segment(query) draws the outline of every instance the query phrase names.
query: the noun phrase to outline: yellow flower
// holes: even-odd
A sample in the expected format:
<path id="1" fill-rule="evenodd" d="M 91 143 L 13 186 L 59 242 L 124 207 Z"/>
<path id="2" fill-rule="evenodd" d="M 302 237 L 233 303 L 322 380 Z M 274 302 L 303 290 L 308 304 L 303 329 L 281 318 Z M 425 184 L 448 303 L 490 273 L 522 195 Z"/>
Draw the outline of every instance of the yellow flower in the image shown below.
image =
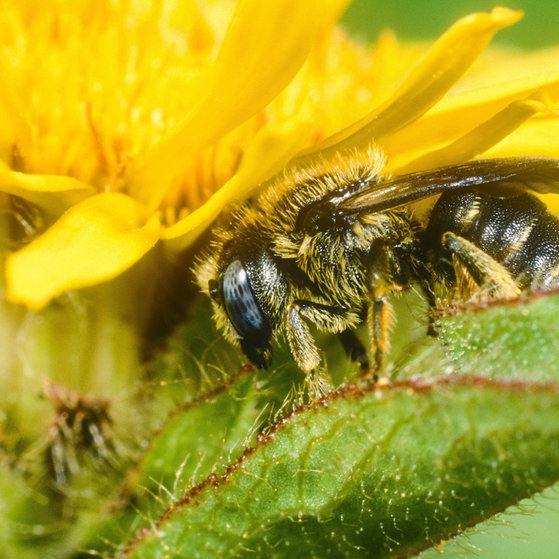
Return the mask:
<path id="1" fill-rule="evenodd" d="M 345 1 L 335 0 L 319 4 L 302 3 L 288 8 L 284 1 L 215 1 L 202 10 L 196 2 L 78 2 L 68 6 L 53 2 L 39 9 L 17 3 L 0 15 L 3 32 L 2 91 L 6 115 L 2 118 L 0 188 L 39 206 L 53 225 L 33 242 L 7 259 L 7 299 L 37 309 L 65 291 L 102 282 L 123 272 L 163 238 L 172 251 L 184 248 L 196 235 L 195 216 L 182 220 L 225 183 L 234 178 L 234 192 L 251 187 L 279 169 L 296 150 L 340 125 L 337 112 L 312 109 L 329 99 L 318 99 L 319 88 L 330 73 L 340 74 L 339 97 L 349 88 L 351 71 L 362 75 L 368 63 L 358 49 L 343 56 L 348 41 L 332 27 Z M 340 50 L 337 60 L 324 64 L 326 50 Z M 321 128 L 312 124 L 323 112 L 327 115 Z M 290 81 L 294 82 L 288 92 L 280 93 Z M 306 59 L 306 68 L 294 79 Z"/>
<path id="2" fill-rule="evenodd" d="M 490 62 L 462 82 L 458 82 L 498 30 L 517 21 L 521 14 L 500 7 L 489 14 L 475 14 L 459 21 L 416 62 L 417 49 L 401 46 L 387 33 L 371 48 L 351 42 L 334 24 L 345 2 L 334 0 L 320 4 L 221 0 L 210 3 L 203 9 L 195 2 L 84 2 L 48 2 L 40 8 L 18 1 L 0 14 L 2 86 L 0 93 L 3 110 L 0 128 L 0 189 L 40 207 L 50 227 L 6 260 L 6 299 L 38 310 L 59 294 L 116 277 L 146 255 L 158 243 L 166 253 L 177 253 L 189 247 L 226 204 L 247 194 L 286 165 L 299 165 L 346 147 L 364 147 L 373 140 L 388 154 L 388 171 L 407 171 L 466 160 L 479 155 L 557 155 L 555 105 L 558 94 L 559 65 L 556 51 L 523 55 L 497 54 L 498 66 Z"/>

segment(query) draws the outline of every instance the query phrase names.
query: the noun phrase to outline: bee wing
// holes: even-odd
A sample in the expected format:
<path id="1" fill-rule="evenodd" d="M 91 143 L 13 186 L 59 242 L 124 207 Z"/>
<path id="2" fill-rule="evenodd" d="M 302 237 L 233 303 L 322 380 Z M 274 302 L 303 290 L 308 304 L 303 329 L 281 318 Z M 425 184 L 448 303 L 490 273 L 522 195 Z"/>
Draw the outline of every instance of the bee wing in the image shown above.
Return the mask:
<path id="1" fill-rule="evenodd" d="M 429 171 L 406 174 L 372 184 L 340 201 L 336 209 L 346 216 L 389 210 L 448 191 L 473 187 L 481 188 L 488 193 L 493 193 L 498 197 L 505 197 L 528 189 L 540 193 L 559 193 L 559 160 L 548 158 L 531 158 L 511 157 L 471 161 L 463 164 L 444 167 Z"/>

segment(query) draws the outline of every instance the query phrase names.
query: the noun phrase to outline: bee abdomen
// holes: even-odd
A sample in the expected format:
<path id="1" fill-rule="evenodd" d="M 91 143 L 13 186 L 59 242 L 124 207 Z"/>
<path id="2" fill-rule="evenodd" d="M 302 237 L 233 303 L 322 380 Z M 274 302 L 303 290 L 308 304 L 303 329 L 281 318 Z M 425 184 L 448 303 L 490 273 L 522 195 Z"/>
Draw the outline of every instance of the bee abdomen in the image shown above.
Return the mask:
<path id="1" fill-rule="evenodd" d="M 509 271 L 521 290 L 535 290 L 548 289 L 559 286 L 559 219 L 550 213 L 543 202 L 527 193 L 501 198 L 471 190 L 459 192 L 447 192 L 440 197 L 432 211 L 429 224 L 425 232 L 424 242 L 430 249 L 435 258 L 441 258 L 440 240 L 445 232 L 451 232 L 468 240 L 505 267 Z"/>

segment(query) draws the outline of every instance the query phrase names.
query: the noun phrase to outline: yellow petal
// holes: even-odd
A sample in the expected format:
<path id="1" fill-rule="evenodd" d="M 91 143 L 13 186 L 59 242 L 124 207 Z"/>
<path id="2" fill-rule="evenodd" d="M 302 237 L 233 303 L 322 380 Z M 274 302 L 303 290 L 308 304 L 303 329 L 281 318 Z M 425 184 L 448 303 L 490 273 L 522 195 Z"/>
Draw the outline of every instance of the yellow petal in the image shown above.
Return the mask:
<path id="1" fill-rule="evenodd" d="M 480 125 L 516 102 L 522 102 L 529 99 L 540 100 L 551 108 L 559 103 L 559 51 L 558 59 L 549 65 L 545 74 L 538 71 L 532 75 L 517 76 L 513 67 L 509 67 L 508 80 L 501 82 L 495 81 L 491 84 L 472 90 L 466 90 L 446 97 L 425 116 L 401 130 L 383 139 L 383 148 L 389 160 L 395 158 L 410 160 L 416 158 L 466 134 L 473 128 Z M 518 65 L 523 66 L 521 60 Z"/>
<path id="2" fill-rule="evenodd" d="M 0 191 L 18 196 L 37 205 L 48 213 L 58 216 L 70 207 L 95 193 L 95 189 L 91 186 L 83 183 L 71 177 L 51 175 L 33 175 L 14 171 L 8 168 L 4 163 L 0 162 Z"/>
<path id="3" fill-rule="evenodd" d="M 420 117 L 445 94 L 479 56 L 497 31 L 516 22 L 522 17 L 522 13 L 504 8 L 495 8 L 490 14 L 480 13 L 470 15 L 458 21 L 434 44 L 426 55 L 417 65 L 398 91 L 382 105 L 357 122 L 305 152 L 294 161 L 292 165 L 299 165 L 319 150 L 324 156 L 346 148 L 365 147 L 373 140 L 378 141 Z"/>
<path id="4" fill-rule="evenodd" d="M 473 101 L 485 94 L 495 98 L 495 93 L 491 94 L 491 89 L 499 83 L 499 96 L 503 96 L 503 93 L 513 96 L 520 91 L 525 91 L 530 87 L 539 87 L 557 78 L 559 71 L 559 47 L 551 47 L 534 51 L 520 51 L 513 48 L 501 48 L 489 49 L 474 67 L 469 71 L 464 83 Z M 447 97 L 442 103 L 451 102 L 451 97 Z"/>
<path id="5" fill-rule="evenodd" d="M 407 173 L 430 168 L 454 164 L 472 159 L 482 153 L 483 153 L 509 135 L 522 124 L 537 113 L 544 113 L 547 109 L 543 103 L 531 100 L 513 102 L 488 120 L 475 127 L 456 140 L 439 149 L 432 149 L 427 153 L 416 159 L 404 165 L 399 162 L 403 159 L 396 156 L 390 160 L 386 168 L 387 172 L 392 172 L 395 168 L 397 173 Z"/>
<path id="6" fill-rule="evenodd" d="M 99 283 L 115 277 L 139 259 L 154 245 L 158 238 L 159 224 L 155 217 L 143 223 L 143 208 L 132 199 L 122 194 L 104 193 L 90 198 L 68 210 L 48 231 L 26 247 L 8 257 L 6 265 L 6 296 L 11 302 L 21 303 L 38 310 L 54 297 L 66 291 Z"/>
<path id="7" fill-rule="evenodd" d="M 224 185 L 201 207 L 163 232 L 162 237 L 165 241 L 166 248 L 178 252 L 190 246 L 203 231 L 208 227 L 227 204 L 246 198 L 253 189 L 279 171 L 299 148 L 304 129 L 308 128 L 310 123 L 293 119 L 288 125 L 267 126 L 259 131 L 246 151 L 237 173 Z"/>
<path id="8" fill-rule="evenodd" d="M 238 5 L 216 60 L 209 75 L 203 76 L 207 83 L 206 93 L 180 126 L 151 150 L 131 175 L 131 188 L 136 192 L 135 197 L 145 201 L 150 208 L 156 208 L 165 193 L 161 185 L 168 184 L 169 180 L 180 173 L 188 156 L 194 154 L 255 114 L 274 98 L 290 81 L 306 59 L 321 21 L 337 6 L 340 2 L 293 2 L 288 4 L 283 0 L 241 0 Z"/>
<path id="9" fill-rule="evenodd" d="M 536 117 L 528 121 L 521 126 L 512 134 L 508 136 L 484 154 L 491 157 L 524 156 L 544 157 L 559 158 L 559 114 L 552 117 L 550 116 Z"/>

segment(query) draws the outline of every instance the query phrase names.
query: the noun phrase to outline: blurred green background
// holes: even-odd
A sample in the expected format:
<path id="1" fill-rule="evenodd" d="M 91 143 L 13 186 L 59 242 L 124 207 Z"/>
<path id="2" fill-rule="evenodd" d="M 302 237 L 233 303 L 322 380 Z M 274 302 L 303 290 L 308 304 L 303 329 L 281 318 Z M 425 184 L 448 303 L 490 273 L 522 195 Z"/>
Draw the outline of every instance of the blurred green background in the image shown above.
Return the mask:
<path id="1" fill-rule="evenodd" d="M 525 17 L 514 26 L 499 32 L 493 44 L 511 45 L 527 49 L 534 49 L 559 44 L 559 0 L 464 1 L 448 0 L 354 0 L 344 17 L 344 25 L 358 36 L 374 39 L 382 29 L 390 28 L 395 31 L 401 39 L 424 39 L 435 38 L 460 17 L 476 11 L 487 11 L 497 6 L 502 6 L 524 10 Z M 440 551 L 431 550 L 421 555 L 422 559 L 434 559 L 441 556 L 467 558 L 516 559 L 534 558 L 541 559 L 559 559 L 559 487 L 555 486 L 536 499 L 523 502 L 521 509 L 517 507 L 448 543 Z"/>
<path id="2" fill-rule="evenodd" d="M 536 48 L 559 43 L 559 2 L 555 0 L 520 0 L 498 1 L 478 0 L 472 1 L 444 0 L 354 0 L 345 15 L 344 21 L 348 27 L 358 34 L 371 38 L 376 36 L 380 30 L 388 27 L 396 31 L 399 36 L 414 39 L 438 36 L 457 19 L 467 14 L 477 11 L 487 11 L 497 6 L 504 6 L 525 11 L 525 16 L 518 24 L 499 33 L 494 42 L 502 44 L 512 44 L 528 48 Z"/>

